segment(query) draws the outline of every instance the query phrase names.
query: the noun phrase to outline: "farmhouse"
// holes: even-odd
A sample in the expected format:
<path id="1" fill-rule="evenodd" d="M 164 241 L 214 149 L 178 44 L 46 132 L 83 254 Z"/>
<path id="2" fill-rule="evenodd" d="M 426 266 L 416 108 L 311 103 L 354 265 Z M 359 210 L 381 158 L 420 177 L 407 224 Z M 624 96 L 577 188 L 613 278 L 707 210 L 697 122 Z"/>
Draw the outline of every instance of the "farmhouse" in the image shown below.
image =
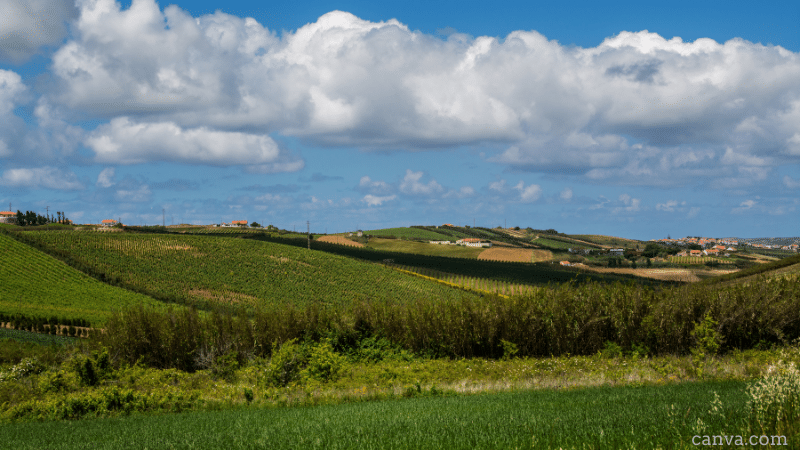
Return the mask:
<path id="1" fill-rule="evenodd" d="M 433 240 L 428 242 L 431 244 L 446 245 L 452 245 L 453 243 L 453 242 L 448 240 L 434 241 Z"/>
<path id="2" fill-rule="evenodd" d="M 0 223 L 15 223 L 16 219 L 16 214 L 10 211 L 3 211 L 1 212 L 0 213 Z"/>
<path id="3" fill-rule="evenodd" d="M 245 220 L 235 220 L 231 222 L 232 225 L 237 226 L 247 226 L 247 221 Z"/>
<path id="4" fill-rule="evenodd" d="M 703 252 L 706 256 L 715 255 L 713 256 L 719 255 L 719 250 L 715 248 L 711 248 L 713 249 L 708 249 L 703 251 Z"/>
<path id="5" fill-rule="evenodd" d="M 477 238 L 464 238 L 456 241 L 456 245 L 466 246 L 473 247 L 484 247 L 488 248 L 492 246 L 492 243 L 488 241 L 483 241 Z"/>
<path id="6" fill-rule="evenodd" d="M 698 257 L 702 256 L 702 251 L 700 250 L 690 250 L 690 256 L 698 256 Z"/>
<path id="7" fill-rule="evenodd" d="M 614 249 L 609 249 L 609 253 L 612 255 L 617 256 L 623 256 L 624 252 L 624 249 L 620 248 L 616 248 Z"/>
<path id="8" fill-rule="evenodd" d="M 102 220 L 101 222 L 101 226 L 106 227 L 112 227 L 117 224 L 117 221 L 112 219 L 108 219 L 110 220 Z"/>
<path id="9" fill-rule="evenodd" d="M 561 261 L 560 264 L 562 266 L 571 266 L 572 264 L 568 261 Z"/>

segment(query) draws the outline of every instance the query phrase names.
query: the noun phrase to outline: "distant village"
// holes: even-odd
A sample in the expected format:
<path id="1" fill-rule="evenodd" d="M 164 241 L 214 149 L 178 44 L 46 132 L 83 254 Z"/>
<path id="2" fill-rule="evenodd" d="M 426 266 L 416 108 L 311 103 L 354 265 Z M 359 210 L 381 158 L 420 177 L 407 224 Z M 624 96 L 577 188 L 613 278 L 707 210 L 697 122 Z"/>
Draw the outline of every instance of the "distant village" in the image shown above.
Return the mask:
<path id="1" fill-rule="evenodd" d="M 799 247 L 798 243 L 788 244 L 783 245 L 777 244 L 766 244 L 750 242 L 743 240 L 724 238 L 719 239 L 704 237 L 684 237 L 686 238 L 671 239 L 671 238 L 652 240 L 652 242 L 657 242 L 666 245 L 671 245 L 687 247 L 693 244 L 701 246 L 703 250 L 690 250 L 683 255 L 679 254 L 681 256 L 718 255 L 725 252 L 730 252 L 737 251 L 738 247 L 748 247 L 762 249 L 785 250 L 797 252 Z"/>

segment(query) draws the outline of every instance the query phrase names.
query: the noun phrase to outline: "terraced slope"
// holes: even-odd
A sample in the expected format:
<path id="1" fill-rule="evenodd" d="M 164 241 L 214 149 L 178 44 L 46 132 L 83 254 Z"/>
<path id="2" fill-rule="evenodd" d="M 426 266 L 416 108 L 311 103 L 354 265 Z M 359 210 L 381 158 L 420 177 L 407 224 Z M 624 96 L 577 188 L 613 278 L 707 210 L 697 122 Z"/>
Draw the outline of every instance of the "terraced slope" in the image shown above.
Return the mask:
<path id="1" fill-rule="evenodd" d="M 52 316 L 68 319 L 87 319 L 94 325 L 102 325 L 111 311 L 141 303 L 163 309 L 163 303 L 147 296 L 105 284 L 79 271 L 56 259 L 0 233 L 0 259 L 0 312 L 7 314 L 22 314 L 29 317 L 48 318 Z"/>
<path id="2" fill-rule="evenodd" d="M 70 259 L 72 263 L 81 266 L 121 285 L 163 300 L 207 306 L 217 303 L 252 306 L 265 302 L 275 302 L 301 304 L 307 302 L 343 303 L 357 301 L 404 301 L 420 297 L 453 300 L 469 294 L 434 282 L 405 275 L 379 265 L 318 251 L 281 244 L 248 239 L 195 235 L 179 235 L 118 233 L 108 234 L 73 232 L 22 232 L 21 236 L 41 246 L 46 250 Z"/>

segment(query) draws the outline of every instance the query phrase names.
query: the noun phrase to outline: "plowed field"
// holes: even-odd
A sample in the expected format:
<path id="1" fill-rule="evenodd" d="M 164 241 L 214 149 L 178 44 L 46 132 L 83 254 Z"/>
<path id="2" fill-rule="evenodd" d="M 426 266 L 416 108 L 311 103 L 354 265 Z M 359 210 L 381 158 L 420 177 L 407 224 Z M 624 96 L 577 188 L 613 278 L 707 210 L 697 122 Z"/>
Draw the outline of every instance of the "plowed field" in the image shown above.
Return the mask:
<path id="1" fill-rule="evenodd" d="M 478 255 L 479 260 L 499 261 L 516 262 L 533 262 L 534 250 L 530 249 L 508 248 L 493 247 L 485 250 Z"/>
<path id="2" fill-rule="evenodd" d="M 318 241 L 343 245 L 358 247 L 364 247 L 364 245 L 360 243 L 344 238 L 346 237 L 335 235 L 330 235 L 326 236 L 322 236 L 317 239 Z"/>
<path id="3" fill-rule="evenodd" d="M 629 274 L 647 278 L 668 281 L 673 281 L 694 282 L 702 280 L 697 275 L 699 271 L 705 275 L 721 275 L 737 271 L 735 270 L 717 270 L 711 271 L 674 268 L 657 268 L 653 269 L 641 268 L 634 269 L 630 268 L 611 268 L 587 266 L 578 263 L 577 268 L 598 273 L 608 273 Z"/>

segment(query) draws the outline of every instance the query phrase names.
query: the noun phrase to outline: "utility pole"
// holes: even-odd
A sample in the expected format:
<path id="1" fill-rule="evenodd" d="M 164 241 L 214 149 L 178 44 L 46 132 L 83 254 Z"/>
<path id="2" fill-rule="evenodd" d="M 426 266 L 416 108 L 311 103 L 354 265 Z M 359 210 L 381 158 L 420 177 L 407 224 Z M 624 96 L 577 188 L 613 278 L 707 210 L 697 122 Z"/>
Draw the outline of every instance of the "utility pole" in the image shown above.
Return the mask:
<path id="1" fill-rule="evenodd" d="M 307 232 L 308 246 L 309 251 L 310 249 L 311 236 L 310 233 L 310 223 L 311 222 L 307 221 Z"/>
<path id="2" fill-rule="evenodd" d="M 162 208 L 162 226 L 166 227 L 165 226 L 165 210 L 166 209 Z"/>
<path id="3" fill-rule="evenodd" d="M 47 211 L 46 213 L 48 221 L 48 222 L 50 221 L 49 214 L 49 206 L 46 206 L 46 211 Z"/>

